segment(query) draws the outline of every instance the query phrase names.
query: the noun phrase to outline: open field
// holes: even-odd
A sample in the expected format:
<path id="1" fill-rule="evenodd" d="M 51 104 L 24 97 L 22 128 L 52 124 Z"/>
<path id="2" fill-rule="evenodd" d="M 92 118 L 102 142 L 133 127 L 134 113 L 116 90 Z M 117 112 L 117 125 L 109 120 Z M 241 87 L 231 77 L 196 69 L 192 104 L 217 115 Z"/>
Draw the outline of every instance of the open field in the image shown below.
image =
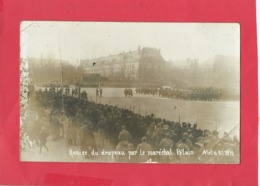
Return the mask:
<path id="1" fill-rule="evenodd" d="M 102 98 L 96 97 L 96 88 L 81 88 L 81 91 L 85 90 L 87 92 L 89 100 L 97 103 L 106 104 L 117 106 L 121 108 L 125 108 L 131 110 L 136 113 L 140 113 L 142 115 L 154 114 L 156 118 L 157 117 L 164 119 L 176 121 L 189 122 L 193 124 L 197 123 L 198 127 L 202 129 L 216 130 L 220 132 L 220 136 L 222 136 L 223 132 L 229 132 L 230 136 L 237 135 L 239 138 L 240 122 L 240 101 L 194 101 L 175 99 L 166 98 L 162 98 L 157 95 L 154 96 L 150 95 L 136 94 L 133 88 L 133 92 L 134 94 L 132 98 L 129 97 L 125 98 L 124 95 L 124 88 L 102 88 Z"/>
<path id="2" fill-rule="evenodd" d="M 235 134 L 235 135 L 239 136 L 240 122 L 240 105 L 239 101 L 196 101 L 179 100 L 175 99 L 163 98 L 157 96 L 147 95 L 135 94 L 132 98 L 127 97 L 126 99 L 124 96 L 124 88 L 103 88 L 103 98 L 96 98 L 95 93 L 95 88 L 84 88 L 88 94 L 89 100 L 99 103 L 104 104 L 116 105 L 122 108 L 126 108 L 131 110 L 142 115 L 155 114 L 155 118 L 156 117 L 164 118 L 168 120 L 179 121 L 179 117 L 182 122 L 189 122 L 193 124 L 197 123 L 199 127 L 203 129 L 218 130 L 221 136 L 225 131 L 230 133 L 231 136 Z"/>

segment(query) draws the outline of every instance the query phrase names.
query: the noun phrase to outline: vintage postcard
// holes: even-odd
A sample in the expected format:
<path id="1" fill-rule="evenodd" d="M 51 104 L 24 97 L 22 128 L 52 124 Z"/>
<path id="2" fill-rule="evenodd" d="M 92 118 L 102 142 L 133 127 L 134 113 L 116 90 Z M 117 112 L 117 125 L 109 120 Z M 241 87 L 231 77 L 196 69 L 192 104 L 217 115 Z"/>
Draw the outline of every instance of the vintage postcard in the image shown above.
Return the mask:
<path id="1" fill-rule="evenodd" d="M 65 22 L 43 21 L 23 21 L 20 27 L 21 44 L 20 71 L 20 160 L 34 162 L 80 162 L 147 163 L 190 164 L 240 164 L 240 25 L 236 23 L 162 23 L 130 22 Z"/>

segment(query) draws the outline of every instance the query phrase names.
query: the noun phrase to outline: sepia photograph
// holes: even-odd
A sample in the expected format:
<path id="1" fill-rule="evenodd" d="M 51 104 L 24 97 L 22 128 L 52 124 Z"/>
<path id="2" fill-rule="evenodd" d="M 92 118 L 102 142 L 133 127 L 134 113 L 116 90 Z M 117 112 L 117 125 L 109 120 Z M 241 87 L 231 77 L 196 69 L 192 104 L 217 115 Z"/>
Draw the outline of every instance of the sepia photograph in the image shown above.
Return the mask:
<path id="1" fill-rule="evenodd" d="M 236 23 L 193 23 L 153 22 L 93 22 L 59 21 L 23 21 L 20 25 L 20 161 L 29 162 L 82 162 L 127 163 L 177 164 L 240 164 L 240 25 Z"/>

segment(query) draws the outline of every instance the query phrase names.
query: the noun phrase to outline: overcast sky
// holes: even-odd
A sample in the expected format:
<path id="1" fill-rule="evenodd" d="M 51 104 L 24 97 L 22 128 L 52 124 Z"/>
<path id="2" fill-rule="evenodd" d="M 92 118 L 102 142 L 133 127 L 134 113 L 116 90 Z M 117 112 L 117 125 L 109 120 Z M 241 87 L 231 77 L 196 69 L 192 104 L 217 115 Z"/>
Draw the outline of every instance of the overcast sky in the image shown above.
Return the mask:
<path id="1" fill-rule="evenodd" d="M 240 29 L 239 24 L 225 23 L 137 23 L 103 22 L 59 22 L 27 21 L 21 23 L 21 44 L 22 50 L 21 57 L 48 57 L 61 58 L 75 63 L 79 60 L 105 56 L 112 54 L 117 54 L 123 51 L 137 50 L 139 45 L 142 47 L 151 47 L 160 48 L 162 56 L 166 60 L 180 60 L 190 58 L 198 58 L 200 62 L 216 55 L 224 55 L 240 57 Z"/>

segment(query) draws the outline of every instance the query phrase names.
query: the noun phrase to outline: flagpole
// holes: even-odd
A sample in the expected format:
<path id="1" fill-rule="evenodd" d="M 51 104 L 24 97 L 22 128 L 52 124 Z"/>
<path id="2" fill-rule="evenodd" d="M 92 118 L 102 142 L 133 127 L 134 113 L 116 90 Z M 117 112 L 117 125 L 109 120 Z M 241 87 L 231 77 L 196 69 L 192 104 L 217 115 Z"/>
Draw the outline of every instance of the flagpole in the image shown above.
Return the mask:
<path id="1" fill-rule="evenodd" d="M 61 80 L 60 91 L 62 89 L 63 91 L 63 68 L 61 60 L 61 56 L 60 45 L 59 46 L 59 59 L 61 67 Z M 64 106 L 63 103 L 63 92 L 61 92 L 61 110 L 65 109 L 62 107 Z"/>
<path id="2" fill-rule="evenodd" d="M 180 113 L 180 109 L 179 112 L 179 122 L 181 125 Z"/>

